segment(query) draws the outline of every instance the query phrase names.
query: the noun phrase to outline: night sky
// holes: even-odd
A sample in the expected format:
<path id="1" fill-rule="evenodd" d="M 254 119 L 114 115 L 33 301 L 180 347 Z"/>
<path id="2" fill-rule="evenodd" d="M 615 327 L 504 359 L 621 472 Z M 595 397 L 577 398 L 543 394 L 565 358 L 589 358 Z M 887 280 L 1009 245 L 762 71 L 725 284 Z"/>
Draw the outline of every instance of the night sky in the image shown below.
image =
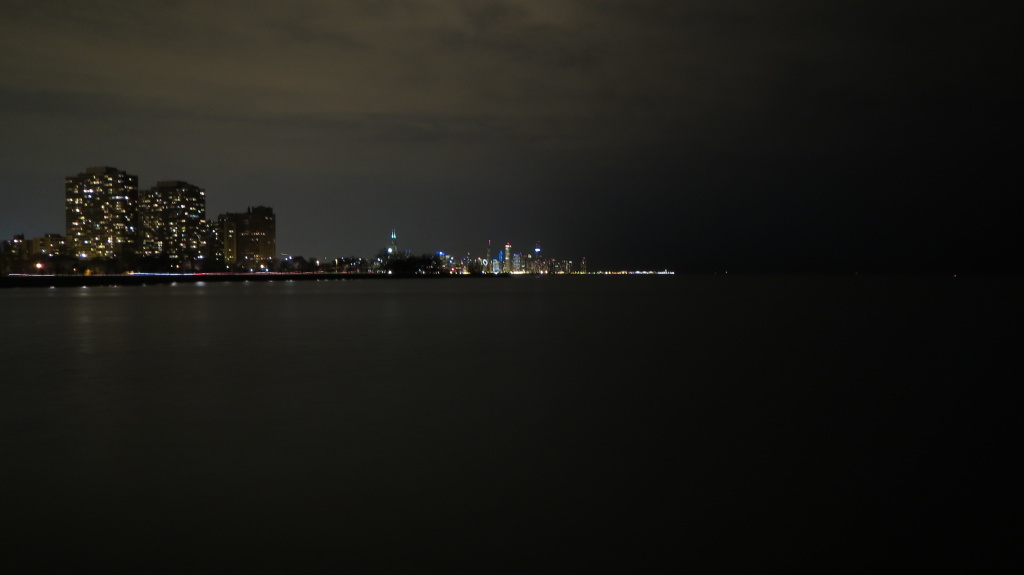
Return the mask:
<path id="1" fill-rule="evenodd" d="M 1011 3 L 958 3 L 857 0 L 683 0 L 363 1 L 217 2 L 186 0 L 162 2 L 1 0 L 0 10 L 0 238 L 64 233 L 63 180 L 91 166 L 113 166 L 139 176 L 140 187 L 178 178 L 207 189 L 209 217 L 258 205 L 272 206 L 278 217 L 278 252 L 309 257 L 374 256 L 397 228 L 400 247 L 419 253 L 481 254 L 488 239 L 526 252 L 539 240 L 548 256 L 577 261 L 586 256 L 590 268 L 696 271 L 928 271 L 940 273 L 1016 271 L 1020 245 L 1019 214 L 1005 206 L 1009 191 L 1019 188 L 1018 89 L 1020 41 Z"/>

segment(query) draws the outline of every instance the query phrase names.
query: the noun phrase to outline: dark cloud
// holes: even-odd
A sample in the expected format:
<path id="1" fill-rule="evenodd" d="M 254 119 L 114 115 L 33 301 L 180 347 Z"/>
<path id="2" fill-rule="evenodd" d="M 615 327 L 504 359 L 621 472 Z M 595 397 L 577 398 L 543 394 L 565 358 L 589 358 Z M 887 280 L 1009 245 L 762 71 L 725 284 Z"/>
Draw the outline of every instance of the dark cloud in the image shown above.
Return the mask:
<path id="1" fill-rule="evenodd" d="M 0 23 L 0 113 L 5 176 L 0 191 L 0 234 L 61 231 L 62 177 L 94 164 L 113 165 L 139 175 L 143 186 L 172 177 L 207 187 L 211 212 L 265 203 L 280 211 L 281 250 L 320 256 L 372 254 L 397 226 L 409 248 L 458 252 L 478 249 L 488 238 L 527 246 L 540 239 L 551 251 L 613 265 L 853 268 L 880 263 L 927 267 L 990 266 L 1015 239 L 994 190 L 1011 174 L 1009 150 L 995 143 L 1012 136 L 1014 42 L 1009 18 L 992 7 L 892 2 L 613 1 L 429 2 L 421 1 L 252 3 L 180 1 L 152 5 L 124 2 L 5 2 Z"/>

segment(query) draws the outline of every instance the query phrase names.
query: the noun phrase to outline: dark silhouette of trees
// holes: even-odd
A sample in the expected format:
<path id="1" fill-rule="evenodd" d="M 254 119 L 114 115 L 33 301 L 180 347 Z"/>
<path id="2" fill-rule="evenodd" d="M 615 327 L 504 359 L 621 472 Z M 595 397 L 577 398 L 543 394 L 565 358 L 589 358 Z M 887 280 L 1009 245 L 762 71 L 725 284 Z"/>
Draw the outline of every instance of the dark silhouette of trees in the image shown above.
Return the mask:
<path id="1" fill-rule="evenodd" d="M 384 262 L 383 269 L 393 275 L 437 275 L 449 273 L 439 255 L 431 254 L 424 254 L 419 256 L 392 257 L 388 261 Z"/>

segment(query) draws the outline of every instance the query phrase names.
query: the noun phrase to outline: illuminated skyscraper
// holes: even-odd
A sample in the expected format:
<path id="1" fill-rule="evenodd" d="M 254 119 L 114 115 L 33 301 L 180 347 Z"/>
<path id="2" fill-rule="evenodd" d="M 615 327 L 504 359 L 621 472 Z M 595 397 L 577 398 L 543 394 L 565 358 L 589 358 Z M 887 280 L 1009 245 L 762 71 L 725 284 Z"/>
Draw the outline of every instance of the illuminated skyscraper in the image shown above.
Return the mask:
<path id="1" fill-rule="evenodd" d="M 503 271 L 506 273 L 511 273 L 513 270 L 513 262 L 511 250 L 511 246 L 510 242 L 506 242 L 505 246 L 504 259 L 504 267 Z"/>
<path id="2" fill-rule="evenodd" d="M 119 257 L 136 253 L 138 245 L 138 177 L 112 167 L 90 167 L 83 173 L 65 179 L 65 193 L 66 239 L 74 254 L 82 258 L 105 257 Z"/>
<path id="3" fill-rule="evenodd" d="M 249 207 L 245 213 L 226 213 L 219 216 L 220 237 L 223 242 L 223 257 L 226 264 L 246 263 L 253 264 L 253 269 L 273 258 L 276 253 L 276 219 L 272 208 L 261 206 Z"/>
<path id="4" fill-rule="evenodd" d="M 543 273 L 544 269 L 541 257 L 541 244 L 538 240 L 535 245 L 534 252 L 532 255 L 528 256 L 529 262 L 527 271 L 530 273 Z"/>
<path id="5" fill-rule="evenodd" d="M 209 234 L 206 217 L 205 190 L 183 181 L 160 181 L 154 187 L 140 192 L 141 250 L 143 255 L 166 255 L 175 260 L 190 259 L 200 257 L 206 249 Z"/>

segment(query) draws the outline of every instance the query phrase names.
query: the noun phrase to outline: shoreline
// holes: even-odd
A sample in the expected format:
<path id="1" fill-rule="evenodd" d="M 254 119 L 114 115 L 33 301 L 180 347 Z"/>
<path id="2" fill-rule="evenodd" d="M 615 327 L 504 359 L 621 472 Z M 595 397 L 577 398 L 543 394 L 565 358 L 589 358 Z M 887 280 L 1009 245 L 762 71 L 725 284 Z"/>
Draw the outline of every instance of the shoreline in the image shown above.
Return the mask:
<path id="1" fill-rule="evenodd" d="M 674 276 L 674 272 L 633 271 L 629 272 L 594 272 L 583 274 L 521 274 L 517 273 L 483 274 L 398 274 L 351 272 L 276 272 L 230 273 L 160 274 L 106 274 L 84 275 L 0 275 L 0 288 L 33 287 L 42 288 L 59 287 L 169 285 L 179 283 L 222 282 L 322 281 L 355 280 L 469 278 L 550 277 L 602 276 Z"/>
<path id="2" fill-rule="evenodd" d="M 300 281 L 426 278 L 459 277 L 508 277 L 504 275 L 464 275 L 460 276 L 447 274 L 393 275 L 377 273 L 308 272 L 264 272 L 260 273 L 217 273 L 171 274 L 77 275 L 16 275 L 0 276 L 0 288 L 29 287 L 79 287 L 102 286 L 168 285 L 178 283 L 268 281 Z"/>

